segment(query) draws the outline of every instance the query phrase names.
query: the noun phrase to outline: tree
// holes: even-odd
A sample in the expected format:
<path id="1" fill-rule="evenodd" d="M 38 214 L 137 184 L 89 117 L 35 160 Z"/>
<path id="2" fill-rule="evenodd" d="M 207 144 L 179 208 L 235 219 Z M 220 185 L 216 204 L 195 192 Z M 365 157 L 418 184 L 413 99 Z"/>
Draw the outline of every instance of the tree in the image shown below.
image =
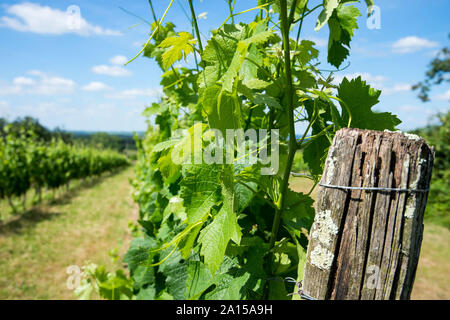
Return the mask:
<path id="1" fill-rule="evenodd" d="M 3 134 L 2 134 L 6 125 L 8 124 L 8 121 L 4 118 L 0 118 L 0 136 L 3 136 Z"/>
<path id="2" fill-rule="evenodd" d="M 23 118 L 18 118 L 10 123 L 10 133 L 18 135 L 24 132 L 31 134 L 31 131 L 38 140 L 47 142 L 51 140 L 52 135 L 51 131 L 39 123 L 39 120 L 31 117 L 27 116 Z M 6 119 L 4 124 L 7 124 Z M 0 124 L 0 129 L 2 129 Z"/>
<path id="3" fill-rule="evenodd" d="M 425 81 L 418 83 L 411 88 L 414 90 L 419 90 L 419 94 L 418 97 L 424 102 L 430 101 L 429 94 L 431 87 L 435 85 L 439 85 L 443 82 L 450 82 L 450 77 L 447 75 L 450 71 L 450 50 L 448 47 L 444 47 L 444 48 L 440 50 L 435 58 L 431 62 L 426 73 Z M 450 39 L 450 33 L 449 36 Z"/>

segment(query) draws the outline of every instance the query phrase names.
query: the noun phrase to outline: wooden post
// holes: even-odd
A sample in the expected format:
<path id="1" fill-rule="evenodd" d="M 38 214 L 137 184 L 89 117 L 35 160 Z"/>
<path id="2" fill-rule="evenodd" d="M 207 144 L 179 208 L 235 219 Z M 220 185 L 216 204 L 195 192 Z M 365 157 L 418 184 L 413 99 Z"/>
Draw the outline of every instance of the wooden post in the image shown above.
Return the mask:
<path id="1" fill-rule="evenodd" d="M 365 300 L 409 299 L 412 289 L 418 262 L 423 232 L 423 218 L 428 192 L 416 192 L 349 189 L 335 187 L 379 188 L 421 190 L 427 190 L 430 184 L 434 153 L 421 137 L 399 132 L 383 132 L 355 129 L 341 129 L 336 135 L 328 155 L 316 206 L 316 217 L 310 232 L 310 238 L 302 291 L 315 299 Z"/>

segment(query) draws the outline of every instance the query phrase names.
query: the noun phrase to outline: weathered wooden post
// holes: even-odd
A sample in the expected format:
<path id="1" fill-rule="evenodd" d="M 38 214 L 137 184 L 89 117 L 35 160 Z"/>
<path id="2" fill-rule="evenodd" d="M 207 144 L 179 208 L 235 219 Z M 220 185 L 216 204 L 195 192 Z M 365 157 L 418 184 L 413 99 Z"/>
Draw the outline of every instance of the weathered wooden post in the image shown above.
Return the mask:
<path id="1" fill-rule="evenodd" d="M 305 271 L 302 289 L 304 293 L 316 299 L 363 300 L 409 299 L 412 289 L 419 257 L 423 231 L 423 218 L 431 176 L 434 157 L 433 151 L 420 137 L 399 132 L 383 132 L 355 129 L 345 129 L 338 131 L 329 152 L 317 199 L 315 220 L 311 230 Z"/>

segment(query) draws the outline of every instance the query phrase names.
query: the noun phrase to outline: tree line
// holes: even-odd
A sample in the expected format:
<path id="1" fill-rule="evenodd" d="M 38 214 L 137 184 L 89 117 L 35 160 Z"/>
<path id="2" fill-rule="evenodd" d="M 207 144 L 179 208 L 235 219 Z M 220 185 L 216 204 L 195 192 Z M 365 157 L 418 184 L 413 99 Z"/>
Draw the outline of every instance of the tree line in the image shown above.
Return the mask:
<path id="1" fill-rule="evenodd" d="M 23 209 L 25 210 L 26 196 L 30 189 L 35 189 L 35 198 L 41 201 L 43 189 L 55 190 L 63 186 L 68 186 L 71 180 L 82 179 L 94 176 L 98 176 L 106 172 L 111 172 L 129 164 L 129 160 L 125 155 L 113 150 L 67 143 L 64 138 L 53 133 L 46 140 L 48 132 L 42 129 L 37 122 L 33 123 L 28 121 L 17 124 L 7 124 L 2 126 L 0 141 L 0 199 L 6 198 L 14 212 L 18 211 L 14 200 L 21 197 Z M 35 126 L 30 128 L 31 123 Z"/>
<path id="2" fill-rule="evenodd" d="M 58 128 L 51 130 L 42 125 L 38 120 L 29 116 L 18 118 L 13 121 L 9 121 L 4 118 L 0 118 L 0 135 L 4 138 L 6 134 L 4 130 L 6 126 L 9 126 L 9 132 L 16 134 L 20 132 L 33 132 L 34 137 L 40 141 L 49 142 L 54 139 L 61 139 L 65 144 L 70 144 L 86 146 L 105 149 L 111 149 L 123 153 L 136 150 L 136 144 L 133 135 L 126 133 L 114 134 L 103 132 L 87 132 L 75 131 L 71 132 Z"/>

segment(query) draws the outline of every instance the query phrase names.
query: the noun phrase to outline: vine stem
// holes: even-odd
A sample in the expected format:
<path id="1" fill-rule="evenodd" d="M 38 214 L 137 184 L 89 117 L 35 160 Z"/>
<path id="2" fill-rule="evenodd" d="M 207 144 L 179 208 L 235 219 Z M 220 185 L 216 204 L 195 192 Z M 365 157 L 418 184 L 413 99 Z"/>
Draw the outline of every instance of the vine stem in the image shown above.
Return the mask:
<path id="1" fill-rule="evenodd" d="M 191 10 L 192 20 L 194 27 L 198 40 L 199 47 L 200 53 L 203 53 L 203 48 L 199 30 L 196 16 L 192 1 L 192 0 L 187 1 L 189 2 L 190 10 Z"/>
<path id="2" fill-rule="evenodd" d="M 293 4 L 292 2 L 291 10 L 289 16 L 289 25 L 291 25 L 294 20 L 296 8 L 298 0 L 294 0 Z"/>
<path id="3" fill-rule="evenodd" d="M 234 4 L 232 7 L 232 0 L 228 0 L 228 3 L 230 14 L 232 21 L 233 25 L 235 23 L 234 21 L 233 10 Z"/>
<path id="4" fill-rule="evenodd" d="M 131 59 L 126 63 L 125 62 L 125 66 L 137 59 L 144 51 L 146 47 L 150 42 L 158 31 L 160 27 L 160 26 L 164 20 L 165 17 L 170 9 L 172 5 L 175 0 L 171 0 L 161 19 L 159 20 L 155 29 L 149 38 L 146 42 L 141 50 Z"/>
<path id="5" fill-rule="evenodd" d="M 152 2 L 152 0 L 149 0 L 149 4 L 151 9 L 154 21 L 157 22 L 158 20 L 156 16 Z"/>
<path id="6" fill-rule="evenodd" d="M 303 20 L 302 18 L 300 24 L 296 39 L 295 47 L 295 51 L 297 51 L 298 44 L 300 37 L 301 32 L 303 24 Z M 309 1 L 307 0 L 305 4 L 303 9 L 302 16 L 305 16 L 305 12 Z"/>
<path id="7" fill-rule="evenodd" d="M 295 133 L 294 110 L 293 106 L 294 90 L 291 66 L 290 49 L 289 36 L 290 22 L 287 13 L 287 4 L 286 0 L 280 0 L 280 3 L 283 39 L 284 57 L 285 70 L 287 83 L 287 101 L 289 124 L 289 149 L 287 163 L 283 177 L 279 198 L 277 202 L 277 210 L 274 219 L 271 234 L 269 245 L 269 250 L 273 250 L 280 225 L 282 213 L 285 209 L 286 195 L 288 188 L 290 174 L 292 167 L 295 154 L 297 150 L 297 143 Z"/>

